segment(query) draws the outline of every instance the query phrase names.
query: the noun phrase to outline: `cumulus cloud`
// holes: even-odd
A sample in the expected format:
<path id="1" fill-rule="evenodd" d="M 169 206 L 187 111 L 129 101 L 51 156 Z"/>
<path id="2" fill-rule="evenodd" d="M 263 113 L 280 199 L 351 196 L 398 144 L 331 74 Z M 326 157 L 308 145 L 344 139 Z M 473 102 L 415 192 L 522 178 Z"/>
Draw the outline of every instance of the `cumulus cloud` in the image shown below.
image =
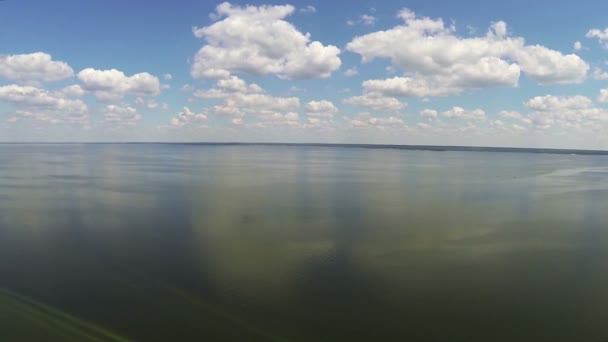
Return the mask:
<path id="1" fill-rule="evenodd" d="M 296 112 L 291 112 L 284 114 L 273 112 L 265 112 L 257 116 L 260 121 L 257 125 L 258 128 L 264 128 L 274 126 L 302 127 L 303 127 L 299 120 L 299 116 Z"/>
<path id="2" fill-rule="evenodd" d="M 498 134 L 519 134 L 528 130 L 528 127 L 513 123 L 512 124 L 506 123 L 501 120 L 494 120 L 489 122 L 489 127 L 494 129 L 494 132 Z M 488 131 L 491 132 L 493 131 Z"/>
<path id="3" fill-rule="evenodd" d="M 572 96 L 559 96 L 548 95 L 544 96 L 538 96 L 531 99 L 523 104 L 533 111 L 529 116 L 533 124 L 540 128 L 549 128 L 555 124 L 557 124 L 562 127 L 570 127 L 585 124 L 592 122 L 604 122 L 608 121 L 608 110 L 601 108 L 595 107 L 592 100 L 585 96 L 580 95 Z"/>
<path id="4" fill-rule="evenodd" d="M 46 90 L 31 86 L 8 85 L 0 87 L 0 101 L 6 102 L 10 104 L 44 108 L 50 108 L 69 111 L 77 111 L 81 112 L 86 110 L 86 106 L 82 101 L 66 99 Z"/>
<path id="5" fill-rule="evenodd" d="M 0 101 L 9 104 L 18 108 L 18 115 L 38 120 L 56 123 L 65 122 L 82 122 L 88 120 L 88 108 L 86 104 L 79 99 L 70 99 L 60 92 L 51 92 L 47 90 L 31 86 L 9 85 L 0 87 Z"/>
<path id="6" fill-rule="evenodd" d="M 402 102 L 397 99 L 393 97 L 389 97 L 376 93 L 367 93 L 361 96 L 355 96 L 345 99 L 344 103 L 356 106 L 368 108 L 377 111 L 383 111 L 394 112 L 398 111 L 406 106 L 407 104 Z"/>
<path id="7" fill-rule="evenodd" d="M 500 21 L 491 25 L 486 35 L 477 37 L 465 38 L 457 36 L 453 25 L 447 27 L 442 20 L 416 16 L 412 11 L 404 10 L 398 14 L 405 23 L 388 30 L 375 32 L 355 38 L 347 44 L 347 50 L 360 54 L 364 63 L 370 62 L 377 58 L 389 58 L 393 65 L 402 69 L 406 75 L 386 80 L 373 80 L 367 85 L 389 96 L 443 96 L 461 93 L 464 89 L 503 86 L 516 87 L 522 72 L 540 84 L 581 83 L 585 78 L 590 66 L 578 56 L 573 54 L 565 55 L 557 51 L 538 45 L 526 45 L 524 38 L 509 36 L 506 23 Z"/>
<path id="8" fill-rule="evenodd" d="M 83 88 L 79 85 L 75 84 L 75 85 L 66 86 L 60 90 L 60 93 L 68 97 L 83 97 L 86 93 L 86 91 L 82 89 Z"/>
<path id="9" fill-rule="evenodd" d="M 376 117 L 371 115 L 370 113 L 364 112 L 350 120 L 351 127 L 356 128 L 369 128 L 371 127 L 380 129 L 397 128 L 407 128 L 406 123 L 400 118 L 392 116 L 388 117 Z"/>
<path id="10" fill-rule="evenodd" d="M 10 80 L 22 83 L 43 81 L 46 82 L 58 81 L 73 77 L 74 73 L 73 69 L 65 62 L 52 60 L 52 56 L 46 53 L 39 52 L 29 54 L 9 55 L 0 55 L 0 76 Z"/>
<path id="11" fill-rule="evenodd" d="M 178 127 L 183 127 L 187 125 L 193 125 L 204 126 L 208 118 L 206 114 L 202 113 L 196 113 L 191 110 L 188 107 L 184 107 L 182 111 L 178 113 L 176 117 L 171 118 L 170 122 L 171 126 Z"/>
<path id="12" fill-rule="evenodd" d="M 193 78 L 226 78 L 235 72 L 242 72 L 254 75 L 274 74 L 282 78 L 291 79 L 322 78 L 328 77 L 341 66 L 341 61 L 339 57 L 340 51 L 337 47 L 330 45 L 325 46 L 320 41 L 311 41 L 310 34 L 298 31 L 295 26 L 283 19 L 292 14 L 295 9 L 292 5 L 276 6 L 236 6 L 226 2 L 217 6 L 217 18 L 221 20 L 202 28 L 194 27 L 193 32 L 196 37 L 205 39 L 207 44 L 201 48 L 195 56 L 191 71 Z"/>
<path id="13" fill-rule="evenodd" d="M 221 79 L 217 81 L 214 88 L 203 90 L 197 90 L 192 94 L 196 97 L 205 99 L 222 100 L 221 104 L 217 105 L 213 107 L 213 112 L 220 115 L 243 116 L 247 113 L 258 114 L 269 112 L 290 112 L 300 107 L 299 97 L 276 97 L 266 94 L 264 90 L 257 84 L 249 84 L 234 75 L 226 79 Z"/>
<path id="14" fill-rule="evenodd" d="M 231 108 L 239 109 L 246 112 L 252 112 L 269 110 L 284 111 L 292 110 L 299 107 L 299 99 L 295 97 L 276 97 L 265 94 L 251 94 L 235 93 L 224 97 L 225 105 Z"/>
<path id="15" fill-rule="evenodd" d="M 330 101 L 323 100 L 321 101 L 311 101 L 306 104 L 305 109 L 307 113 L 308 117 L 322 118 L 327 119 L 331 119 L 338 112 L 338 108 Z"/>
<path id="16" fill-rule="evenodd" d="M 502 117 L 506 119 L 515 120 L 519 121 L 528 125 L 532 124 L 532 120 L 531 119 L 516 111 L 502 111 L 498 114 Z"/>
<path id="17" fill-rule="evenodd" d="M 153 110 L 157 109 L 166 110 L 168 109 L 168 105 L 165 103 L 160 104 L 153 99 L 149 99 L 147 100 L 141 97 L 138 97 L 135 102 L 136 104 L 144 107 L 148 109 Z"/>
<path id="18" fill-rule="evenodd" d="M 574 54 L 564 55 L 560 52 L 538 45 L 533 46 L 526 46 L 513 52 L 513 56 L 518 62 L 522 70 L 531 78 L 541 84 L 558 84 L 579 83 L 583 82 L 589 69 L 589 65 L 578 56 Z"/>
<path id="19" fill-rule="evenodd" d="M 606 72 L 598 68 L 595 68 L 593 73 L 592 75 L 593 79 L 600 80 L 608 80 L 608 72 Z"/>
<path id="20" fill-rule="evenodd" d="M 123 125 L 127 125 L 131 126 L 136 124 L 141 118 L 141 116 L 134 107 L 123 105 L 108 105 L 104 108 L 103 113 L 105 122 L 110 123 Z"/>
<path id="21" fill-rule="evenodd" d="M 130 95 L 140 96 L 153 95 L 158 95 L 160 92 L 160 82 L 158 78 L 146 72 L 135 74 L 131 76 L 127 76 L 121 71 L 115 69 L 107 70 L 97 70 L 90 67 L 79 72 L 77 76 L 82 83 L 85 90 L 94 92 L 97 98 L 102 101 L 113 101 L 121 99 L 125 96 Z"/>
<path id="22" fill-rule="evenodd" d="M 442 96 L 459 93 L 461 89 L 457 87 L 451 87 L 447 81 L 441 77 L 418 78 L 406 77 L 395 77 L 383 80 L 370 80 L 364 81 L 362 85 L 366 93 L 375 93 L 390 97 L 414 97 L 437 96 Z"/>
<path id="23" fill-rule="evenodd" d="M 608 101 L 608 88 L 604 89 L 601 89 L 597 100 L 600 102 L 605 103 L 607 103 Z"/>
<path id="24" fill-rule="evenodd" d="M 605 48 L 608 48 L 608 28 L 604 29 L 603 31 L 599 29 L 595 28 L 588 31 L 586 35 L 587 38 L 597 39 Z"/>
<path id="25" fill-rule="evenodd" d="M 445 117 L 458 119 L 469 120 L 473 120 L 482 121 L 487 119 L 486 115 L 484 111 L 480 109 L 470 110 L 466 110 L 461 107 L 453 107 L 453 108 L 442 113 Z"/>
<path id="26" fill-rule="evenodd" d="M 252 84 L 248 85 L 245 81 L 233 75 L 231 78 L 218 80 L 216 85 L 219 90 L 224 92 L 235 93 L 239 93 L 257 94 L 265 92 L 260 86 L 256 84 Z"/>
<path id="27" fill-rule="evenodd" d="M 583 47 L 581 42 L 580 41 L 576 41 L 573 46 L 573 49 L 576 51 L 580 51 Z"/>
<path id="28" fill-rule="evenodd" d="M 564 97 L 549 95 L 544 96 L 538 96 L 526 101 L 525 106 L 533 110 L 548 112 L 557 111 L 565 109 L 570 109 L 574 110 L 587 108 L 592 105 L 592 101 L 588 97 L 579 95 L 568 97 Z"/>

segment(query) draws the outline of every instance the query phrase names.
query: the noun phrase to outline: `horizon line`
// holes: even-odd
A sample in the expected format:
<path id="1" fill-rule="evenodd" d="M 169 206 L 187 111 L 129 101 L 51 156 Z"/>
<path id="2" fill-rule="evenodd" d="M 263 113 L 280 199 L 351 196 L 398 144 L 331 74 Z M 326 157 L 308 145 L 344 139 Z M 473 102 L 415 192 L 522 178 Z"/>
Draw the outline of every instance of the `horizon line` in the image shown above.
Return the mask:
<path id="1" fill-rule="evenodd" d="M 318 143 L 274 142 L 163 142 L 145 141 L 143 142 L 0 142 L 0 145 L 139 145 L 154 144 L 177 145 L 198 145 L 221 146 L 300 146 L 323 147 L 336 147 L 357 148 L 380 149 L 412 150 L 442 152 L 489 152 L 534 153 L 557 154 L 592 155 L 608 155 L 608 150 L 579 149 L 565 148 L 525 147 L 511 147 L 464 145 L 420 145 L 398 144 L 374 144 L 352 143 Z"/>

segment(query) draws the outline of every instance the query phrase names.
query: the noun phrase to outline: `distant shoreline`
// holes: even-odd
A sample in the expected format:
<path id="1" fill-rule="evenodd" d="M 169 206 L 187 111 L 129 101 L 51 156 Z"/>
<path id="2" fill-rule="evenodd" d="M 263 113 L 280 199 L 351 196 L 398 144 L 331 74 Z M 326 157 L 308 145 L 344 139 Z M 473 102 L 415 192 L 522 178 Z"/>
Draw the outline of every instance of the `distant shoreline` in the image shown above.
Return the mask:
<path id="1" fill-rule="evenodd" d="M 210 146 L 238 146 L 301 147 L 325 147 L 379 149 L 404 150 L 419 151 L 450 152 L 489 152 L 512 153 L 558 154 L 579 155 L 608 155 L 608 150 L 563 149 L 549 148 L 535 148 L 501 147 L 467 146 L 416 145 L 373 144 L 350 144 L 328 143 L 258 143 L 236 142 L 0 142 L 0 145 L 152 145 L 156 144 L 161 145 L 187 145 Z"/>

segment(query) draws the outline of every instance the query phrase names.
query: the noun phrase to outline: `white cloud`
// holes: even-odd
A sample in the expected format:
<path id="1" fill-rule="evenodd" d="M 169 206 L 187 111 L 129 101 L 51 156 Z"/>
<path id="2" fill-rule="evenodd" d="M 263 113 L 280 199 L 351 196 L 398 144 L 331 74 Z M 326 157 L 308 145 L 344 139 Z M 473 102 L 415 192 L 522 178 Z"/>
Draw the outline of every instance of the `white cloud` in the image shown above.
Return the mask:
<path id="1" fill-rule="evenodd" d="M 68 97 L 83 97 L 86 93 L 86 91 L 82 89 L 83 88 L 79 85 L 75 84 L 75 85 L 66 86 L 60 90 L 60 93 Z"/>
<path id="2" fill-rule="evenodd" d="M 356 67 L 354 67 L 347 69 L 344 73 L 344 75 L 348 77 L 352 77 L 358 75 L 358 71 Z"/>
<path id="3" fill-rule="evenodd" d="M 265 128 L 271 126 L 281 126 L 298 127 L 302 127 L 302 125 L 299 121 L 299 116 L 296 112 L 291 112 L 284 114 L 273 112 L 264 112 L 259 114 L 257 118 L 261 121 L 257 125 L 258 128 Z"/>
<path id="4" fill-rule="evenodd" d="M 539 45 L 533 46 L 526 46 L 513 52 L 513 55 L 517 60 L 522 70 L 531 78 L 541 84 L 557 84 L 580 83 L 584 81 L 589 67 L 580 57 L 574 54 L 564 55 L 559 52 Z"/>
<path id="5" fill-rule="evenodd" d="M 546 129 L 556 124 L 567 128 L 591 122 L 604 122 L 608 121 L 608 110 L 595 107 L 592 100 L 585 96 L 580 95 L 572 96 L 559 96 L 548 95 L 544 96 L 536 96 L 523 104 L 533 111 L 529 116 L 533 123 L 540 128 Z"/>
<path id="6" fill-rule="evenodd" d="M 151 109 L 155 109 L 159 107 L 159 105 L 156 101 L 152 100 L 151 100 L 146 103 L 146 108 Z"/>
<path id="7" fill-rule="evenodd" d="M 525 127 L 520 125 L 514 124 L 512 124 L 511 127 L 516 131 L 525 131 L 528 129 Z"/>
<path id="8" fill-rule="evenodd" d="M 40 52 L 16 55 L 0 55 L 0 76 L 10 80 L 22 83 L 43 81 L 46 82 L 58 81 L 73 77 L 74 72 L 70 66 L 65 62 L 52 60 L 52 56 L 46 53 Z"/>
<path id="9" fill-rule="evenodd" d="M 444 96 L 457 93 L 461 91 L 459 87 L 454 87 L 440 77 L 424 78 L 398 77 L 394 77 L 383 80 L 370 80 L 364 81 L 362 85 L 366 93 L 377 93 L 389 97 L 414 97 L 437 96 Z"/>
<path id="10" fill-rule="evenodd" d="M 367 26 L 371 26 L 375 24 L 377 20 L 377 18 L 371 15 L 364 14 L 359 17 L 359 22 L 364 25 Z"/>
<path id="11" fill-rule="evenodd" d="M 305 109 L 307 113 L 308 117 L 322 118 L 327 119 L 331 119 L 338 112 L 338 108 L 330 101 L 323 100 L 321 101 L 311 101 L 306 104 Z"/>
<path id="12" fill-rule="evenodd" d="M 598 102 L 607 103 L 608 101 L 608 88 L 604 89 L 601 89 L 598 98 L 597 97 Z"/>
<path id="13" fill-rule="evenodd" d="M 426 118 L 434 119 L 438 117 L 438 112 L 435 110 L 427 109 L 425 109 L 420 112 L 420 115 Z"/>
<path id="14" fill-rule="evenodd" d="M 135 74 L 131 76 L 127 76 L 121 71 L 115 69 L 107 70 L 96 70 L 91 68 L 87 68 L 79 72 L 77 76 L 82 83 L 85 90 L 94 92 L 97 98 L 102 101 L 111 101 L 118 100 L 127 95 L 143 96 L 150 95 L 158 95 L 160 92 L 160 83 L 158 78 L 146 72 Z"/>
<path id="15" fill-rule="evenodd" d="M 572 54 L 566 55 L 539 45 L 527 46 L 523 37 L 509 37 L 506 22 L 493 23 L 485 36 L 466 38 L 456 36 L 455 27 L 445 25 L 442 19 L 433 19 L 426 17 L 418 17 L 410 10 L 402 10 L 399 15 L 405 23 L 385 31 L 379 31 L 354 38 L 347 46 L 347 50 L 360 54 L 364 64 L 378 58 L 389 58 L 395 66 L 399 67 L 407 74 L 403 77 L 385 80 L 385 84 L 375 83 L 376 87 L 382 87 L 388 96 L 392 93 L 401 96 L 440 96 L 457 94 L 466 89 L 505 86 L 516 87 L 522 70 L 529 77 L 542 84 L 579 83 L 585 79 L 589 66 L 579 56 Z"/>
<path id="16" fill-rule="evenodd" d="M 397 72 L 396 68 L 391 65 L 389 65 L 385 67 L 385 71 L 387 75 L 392 75 L 396 73 Z"/>
<path id="17" fill-rule="evenodd" d="M 429 130 L 433 129 L 433 126 L 429 124 L 421 122 L 419 123 L 417 123 L 416 126 L 418 128 L 421 130 Z"/>
<path id="18" fill-rule="evenodd" d="M 317 11 L 317 10 L 314 6 L 310 5 L 307 6 L 299 9 L 299 11 L 302 13 L 309 14 L 318 12 Z"/>
<path id="19" fill-rule="evenodd" d="M 263 90 L 258 84 L 253 84 L 247 85 L 245 81 L 235 76 L 231 76 L 230 78 L 218 80 L 216 85 L 218 89 L 227 92 L 232 93 L 236 92 L 254 94 L 258 93 L 258 94 L 263 92 Z"/>
<path id="20" fill-rule="evenodd" d="M 509 119 L 521 120 L 523 117 L 524 116 L 520 113 L 516 111 L 501 111 L 499 115 L 504 118 Z"/>
<path id="21" fill-rule="evenodd" d="M 9 85 L 0 87 L 0 101 L 9 104 L 18 108 L 18 115 L 38 120 L 56 123 L 63 122 L 85 122 L 88 118 L 88 107 L 84 102 L 78 99 L 73 99 L 67 98 L 61 91 L 57 92 L 51 92 L 47 90 L 31 86 Z"/>
<path id="22" fill-rule="evenodd" d="M 227 116 L 240 117 L 244 116 L 246 114 L 241 109 L 235 106 L 222 104 L 223 105 L 216 105 L 212 107 L 212 110 L 214 114 Z"/>
<path id="23" fill-rule="evenodd" d="M 13 105 L 20 106 L 25 106 L 41 108 L 50 108 L 60 110 L 81 112 L 85 112 L 87 109 L 86 105 L 80 100 L 65 99 L 58 94 L 50 92 L 46 90 L 30 86 L 8 85 L 0 87 L 0 101 L 6 102 Z"/>
<path id="24" fill-rule="evenodd" d="M 170 73 L 166 73 L 163 75 L 163 79 L 167 81 L 172 80 L 173 78 L 172 74 Z"/>
<path id="25" fill-rule="evenodd" d="M 588 38 L 597 39 L 604 47 L 608 48 L 608 28 L 607 28 L 603 30 L 603 31 L 599 29 L 592 29 L 587 32 L 586 37 Z"/>
<path id="26" fill-rule="evenodd" d="M 473 120 L 482 121 L 487 119 L 486 115 L 484 111 L 480 109 L 470 110 L 466 110 L 460 107 L 453 107 L 453 108 L 442 113 L 445 117 L 458 119 L 469 120 Z"/>
<path id="27" fill-rule="evenodd" d="M 573 49 L 576 51 L 580 51 L 583 47 L 581 42 L 580 41 L 576 41 L 573 46 Z"/>
<path id="28" fill-rule="evenodd" d="M 176 117 L 171 118 L 170 122 L 171 126 L 178 127 L 182 127 L 188 125 L 195 125 L 204 126 L 208 118 L 206 114 L 202 113 L 196 113 L 191 110 L 187 107 L 184 107 L 182 111 L 178 113 Z"/>
<path id="29" fill-rule="evenodd" d="M 238 93 L 227 97 L 225 99 L 226 104 L 232 107 L 240 108 L 245 111 L 253 111 L 272 110 L 285 111 L 292 110 L 299 107 L 299 99 L 295 97 L 275 97 L 265 94 L 247 94 Z"/>
<path id="30" fill-rule="evenodd" d="M 349 121 L 351 127 L 356 128 L 367 128 L 372 127 L 380 129 L 397 128 L 408 128 L 404 121 L 400 118 L 392 116 L 388 117 L 377 117 L 373 116 L 369 113 L 365 112 L 360 114 Z"/>
<path id="31" fill-rule="evenodd" d="M 169 106 L 165 103 L 160 104 L 153 99 L 149 99 L 147 100 L 141 97 L 138 97 L 135 102 L 136 104 L 144 107 L 151 110 L 161 109 L 162 110 L 167 110 Z"/>
<path id="32" fill-rule="evenodd" d="M 538 111 L 543 111 L 547 112 L 554 111 L 559 111 L 565 109 L 572 109 L 572 110 L 588 108 L 592 105 L 592 100 L 584 96 L 579 95 L 570 97 L 562 97 L 550 95 L 545 96 L 538 96 L 531 99 L 526 102 L 525 106 L 533 110 Z"/>
<path id="33" fill-rule="evenodd" d="M 134 107 L 122 105 L 108 105 L 103 109 L 104 119 L 107 123 L 119 124 L 122 125 L 127 125 L 131 126 L 136 124 L 141 118 L 141 116 Z"/>
<path id="34" fill-rule="evenodd" d="M 352 105 L 361 107 L 365 107 L 377 111 L 384 111 L 395 112 L 405 107 L 407 105 L 397 99 L 392 97 L 388 97 L 373 93 L 369 93 L 361 96 L 356 96 L 345 99 L 344 103 Z"/>
<path id="35" fill-rule="evenodd" d="M 189 84 L 184 84 L 181 88 L 180 86 L 180 91 L 187 93 L 191 93 L 195 91 L 195 87 L 193 85 Z"/>
<path id="36" fill-rule="evenodd" d="M 353 26 L 357 24 L 357 23 L 366 26 L 372 26 L 377 22 L 377 18 L 374 16 L 366 14 L 362 14 L 364 15 L 360 15 L 356 20 L 349 19 L 351 20 L 347 20 L 346 24 L 349 26 Z"/>
<path id="37" fill-rule="evenodd" d="M 483 133 L 489 134 L 487 133 L 494 134 L 519 134 L 523 132 L 528 130 L 528 128 L 524 126 L 517 124 L 509 124 L 504 122 L 500 120 L 495 120 L 489 122 L 490 127 L 494 129 L 494 133 L 490 130 Z"/>
<path id="38" fill-rule="evenodd" d="M 193 32 L 196 37 L 205 39 L 207 43 L 196 54 L 191 71 L 192 76 L 196 78 L 226 78 L 235 72 L 243 72 L 255 75 L 275 74 L 282 78 L 293 79 L 320 78 L 328 77 L 341 66 L 341 61 L 338 56 L 340 51 L 337 47 L 310 40 L 310 34 L 304 34 L 296 29 L 293 25 L 283 19 L 294 13 L 294 7 L 290 5 L 280 6 L 234 6 L 226 2 L 217 6 L 217 16 L 224 19 L 206 27 L 194 28 Z"/>
<path id="39" fill-rule="evenodd" d="M 81 113 L 77 112 L 62 112 L 45 108 L 43 109 L 16 110 L 13 114 L 14 116 L 8 118 L 7 121 L 13 123 L 25 119 L 51 124 L 74 124 L 86 127 L 89 119 L 88 112 Z"/>
<path id="40" fill-rule="evenodd" d="M 608 72 L 606 72 L 598 68 L 595 68 L 593 73 L 592 75 L 593 79 L 600 80 L 608 80 Z"/>
<path id="41" fill-rule="evenodd" d="M 532 124 L 532 120 L 529 118 L 518 112 L 514 111 L 502 111 L 498 114 L 502 117 L 506 119 L 516 120 L 526 124 L 527 125 L 528 125 Z"/>
<path id="42" fill-rule="evenodd" d="M 229 78 L 217 80 L 215 88 L 203 90 L 198 90 L 193 93 L 194 96 L 199 98 L 221 100 L 222 103 L 213 107 L 213 112 L 220 115 L 243 116 L 247 113 L 256 114 L 267 112 L 290 112 L 296 109 L 301 105 L 298 97 L 276 97 L 266 94 L 262 88 L 255 84 L 249 84 L 234 75 Z"/>

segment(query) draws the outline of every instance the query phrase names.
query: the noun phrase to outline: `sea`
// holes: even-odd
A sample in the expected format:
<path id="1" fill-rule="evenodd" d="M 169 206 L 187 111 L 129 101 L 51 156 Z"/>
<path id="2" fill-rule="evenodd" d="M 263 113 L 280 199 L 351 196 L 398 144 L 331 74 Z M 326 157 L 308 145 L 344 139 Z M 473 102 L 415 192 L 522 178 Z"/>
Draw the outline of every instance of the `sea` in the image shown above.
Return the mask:
<path id="1" fill-rule="evenodd" d="M 0 341 L 470 341 L 608 341 L 608 154 L 597 151 L 476 148 L 419 146 L 256 144 L 0 144 Z"/>

